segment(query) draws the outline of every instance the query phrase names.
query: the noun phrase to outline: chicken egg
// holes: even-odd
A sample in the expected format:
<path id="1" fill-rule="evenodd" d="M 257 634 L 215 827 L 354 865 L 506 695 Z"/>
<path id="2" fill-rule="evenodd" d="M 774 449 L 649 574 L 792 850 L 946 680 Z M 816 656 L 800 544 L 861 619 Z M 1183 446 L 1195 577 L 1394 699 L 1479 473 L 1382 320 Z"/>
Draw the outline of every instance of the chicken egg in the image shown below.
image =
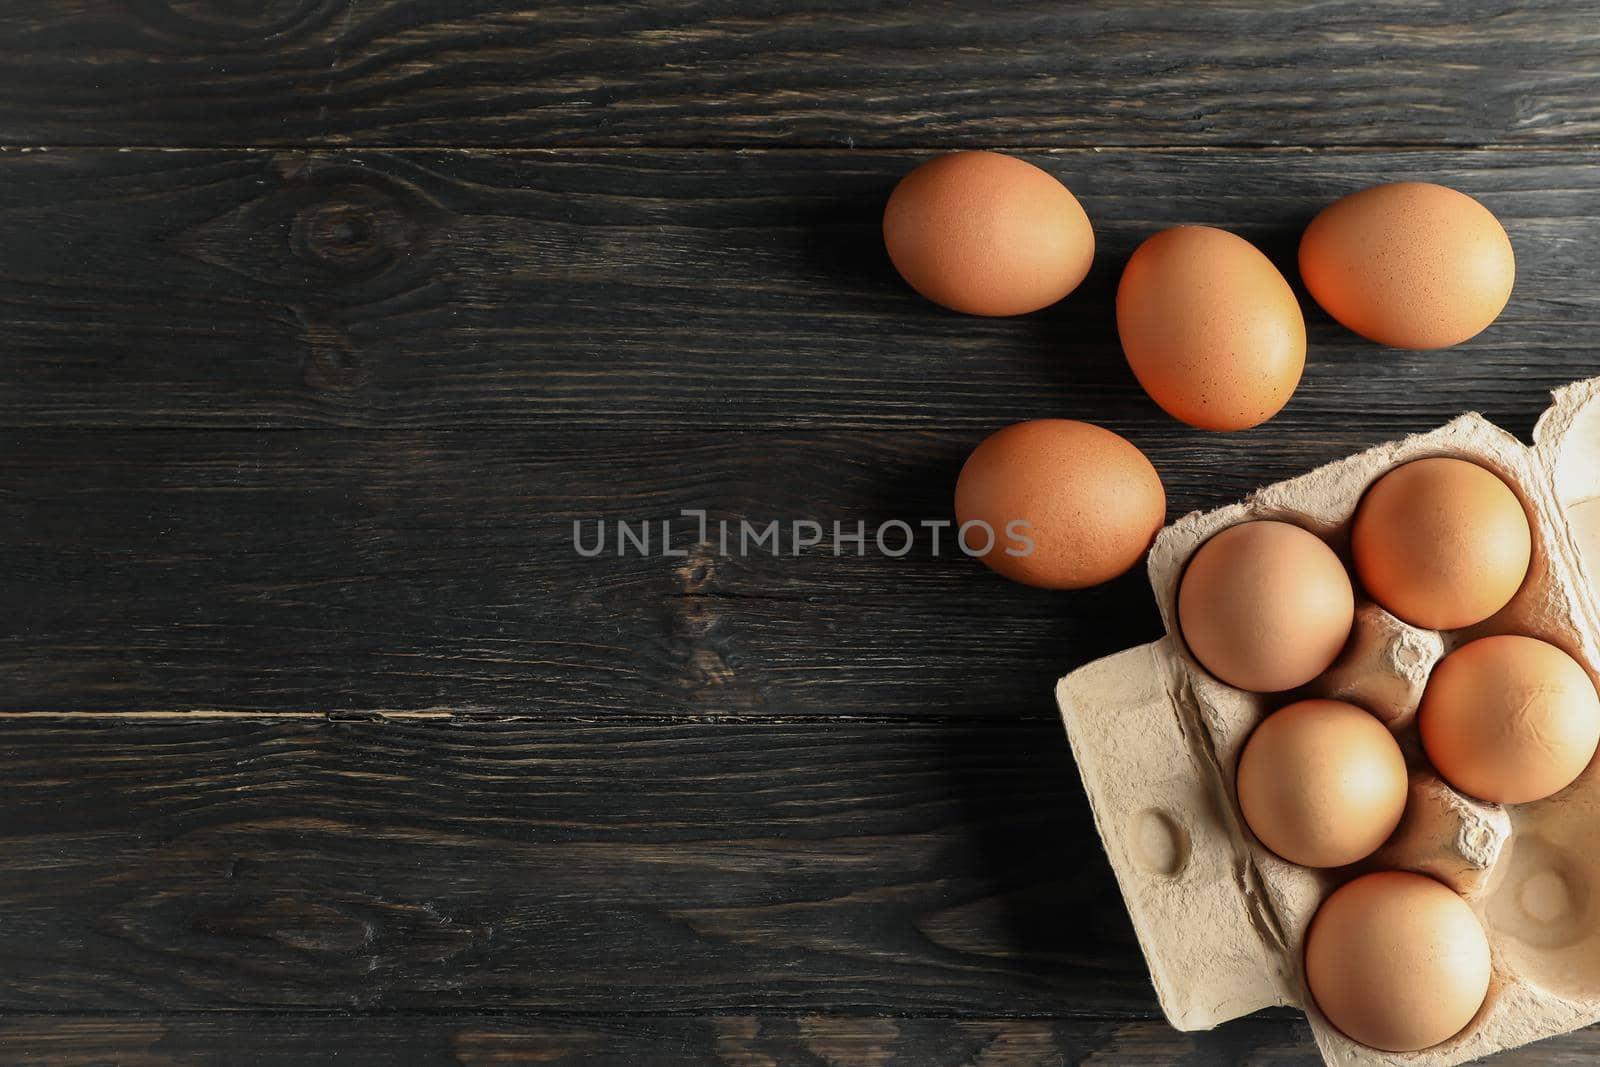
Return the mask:
<path id="1" fill-rule="evenodd" d="M 1152 399 L 1169 414 L 1190 425 L 1209 430 L 1241 430 L 1266 421 L 1288 402 L 1302 376 L 1306 350 L 1304 319 L 1292 289 L 1269 259 L 1246 240 L 1224 230 L 1200 226 L 1178 226 L 1153 235 L 1137 248 L 1123 272 L 1116 298 L 1117 329 L 1131 370 Z"/>
<path id="2" fill-rule="evenodd" d="M 1503 227 L 1488 209 L 1467 194 L 1433 183 L 1403 182 L 1369 187 L 1334 202 L 1315 217 L 1304 232 L 1299 249 L 1300 274 L 1310 294 L 1329 315 L 1363 337 L 1398 348 L 1431 349 L 1455 345 L 1478 334 L 1498 316 L 1511 295 L 1515 273 L 1514 251 Z"/>
<path id="3" fill-rule="evenodd" d="M 1478 639 L 1451 652 L 1432 671 L 1418 713 L 1419 732 L 1427 756 L 1441 776 L 1459 791 L 1490 802 L 1513 804 L 1542 800 L 1571 784 L 1588 766 L 1600 744 L 1600 699 L 1588 674 L 1573 658 L 1552 644 L 1525 636 L 1501 635 Z"/>
<path id="4" fill-rule="evenodd" d="M 1179 628 L 1190 651 L 1204 668 L 1228 685 L 1259 692 L 1279 692 L 1306 684 L 1327 669 L 1344 649 L 1354 621 L 1354 593 L 1343 563 L 1319 537 L 1295 525 L 1277 521 L 1253 521 L 1226 528 L 1196 550 L 1180 582 L 1178 601 Z"/>
<path id="5" fill-rule="evenodd" d="M 1095 242 L 1092 226 L 1079 202 L 1065 186 L 1047 172 L 1023 160 L 993 152 L 965 151 L 938 156 L 908 173 L 893 190 L 883 215 L 883 234 L 889 257 L 906 282 L 927 299 L 956 311 L 983 316 L 1012 316 L 1038 310 L 1062 299 L 1082 282 L 1092 264 Z"/>
<path id="6" fill-rule="evenodd" d="M 1501 610 L 1519 590 L 1529 569 L 1532 542 L 1529 520 L 1516 494 L 1497 475 L 1471 462 L 1444 456 L 1411 461 L 1386 473 L 1364 494 L 1352 526 L 1351 552 L 1356 572 L 1369 594 L 1388 611 L 1410 624 L 1431 629 L 1454 629 L 1474 625 Z"/>
<path id="7" fill-rule="evenodd" d="M 1315 699 L 1291 704 L 1269 715 L 1251 734 L 1240 757 L 1235 778 L 1240 809 L 1252 832 L 1267 848 L 1288 861 L 1308 867 L 1339 867 L 1365 858 L 1386 841 L 1400 823 L 1409 793 L 1405 760 L 1392 734 L 1376 717 L 1357 706 L 1337 700 Z"/>
<path id="8" fill-rule="evenodd" d="M 1140 560 L 1165 520 L 1166 498 L 1158 473 L 1143 453 L 1121 436 L 1097 426 L 1073 420 L 1043 419 L 1014 424 L 993 434 L 978 445 L 959 472 L 955 493 L 955 511 L 965 547 L 998 573 L 1024 584 L 1055 589 L 1074 589 L 1101 583 L 1124 573 Z"/>
<path id="9" fill-rule="evenodd" d="M 1436 880 L 1409 872 L 1385 871 L 1364 875 L 1336 889 L 1318 908 L 1307 933 L 1304 958 L 1306 978 L 1316 1005 L 1333 1025 L 1352 1040 L 1383 1051 L 1409 1052 L 1431 1047 L 1461 1032 L 1477 1014 L 1487 995 L 1491 977 L 1491 954 L 1483 927 L 1471 908 L 1454 892 Z"/>

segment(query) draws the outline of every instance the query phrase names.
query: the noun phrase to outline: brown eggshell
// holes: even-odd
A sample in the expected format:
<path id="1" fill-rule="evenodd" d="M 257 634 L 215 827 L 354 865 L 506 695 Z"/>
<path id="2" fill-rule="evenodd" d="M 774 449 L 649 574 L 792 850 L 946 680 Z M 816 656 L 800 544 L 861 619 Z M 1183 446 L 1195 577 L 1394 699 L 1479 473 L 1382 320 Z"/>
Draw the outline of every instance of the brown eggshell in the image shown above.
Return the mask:
<path id="1" fill-rule="evenodd" d="M 1587 768 L 1600 742 L 1600 697 L 1584 668 L 1559 648 L 1534 638 L 1501 634 L 1476 640 L 1450 653 L 1433 669 L 1417 720 L 1424 749 L 1437 771 L 1457 790 L 1486 801 L 1515 805 L 1539 800 L 1566 788 Z"/>
<path id="2" fill-rule="evenodd" d="M 1495 474 L 1466 460 L 1440 457 L 1415 460 L 1388 472 L 1369 489 L 1361 501 L 1353 524 L 1351 550 L 1356 572 L 1371 597 L 1403 621 L 1428 629 L 1456 629 L 1476 624 L 1501 610 L 1521 588 L 1531 560 L 1531 532 L 1528 518 L 1516 494 Z"/>
<path id="3" fill-rule="evenodd" d="M 1310 924 L 1305 947 L 1305 976 L 1318 1008 L 1336 1028 L 1353 1040 L 1383 1051 L 1408 1052 L 1431 1047 L 1456 1035 L 1470 1023 L 1487 997 L 1491 976 L 1491 952 L 1481 923 L 1468 905 L 1447 887 L 1428 877 L 1407 872 L 1385 871 L 1362 876 L 1340 887 L 1323 902 Z"/>
<path id="4" fill-rule="evenodd" d="M 1307 349 L 1304 320 L 1294 292 L 1270 260 L 1247 241 L 1224 230 L 1198 226 L 1178 226 L 1153 235 L 1137 248 L 1124 270 L 1116 298 L 1118 330 L 1126 358 L 1137 379 L 1159 406 L 1185 423 L 1209 430 L 1240 430 L 1266 421 L 1287 403 L 1301 378 Z"/>
<path id="5" fill-rule="evenodd" d="M 1165 494 L 1157 471 L 1134 445 L 1109 430 L 1074 420 L 1045 419 L 1020 423 L 998 431 L 979 444 L 961 470 L 954 495 L 957 523 L 984 522 L 994 534 L 994 543 L 982 557 L 992 569 L 1018 582 L 1046 588 L 1071 589 L 1102 583 L 1125 572 L 1141 559 L 1165 519 Z M 1016 522 L 1027 523 L 1023 531 L 1032 544 L 1031 551 L 1007 531 Z M 985 546 L 984 535 L 976 528 L 966 542 L 974 552 Z"/>
<path id="6" fill-rule="evenodd" d="M 1494 321 L 1509 299 L 1515 278 L 1514 252 L 1502 225 L 1486 207 L 1466 194 L 1436 184 L 1405 182 L 1370 187 L 1337 200 L 1312 219 L 1302 238 L 1298 258 L 1303 281 L 1316 302 L 1335 319 L 1358 334 L 1387 345 L 1410 349 L 1442 348 L 1470 339 Z"/>
<path id="7" fill-rule="evenodd" d="M 1057 302 L 1078 286 L 1091 266 L 1095 245 L 1092 226 L 1075 196 L 1052 175 L 1020 159 L 991 152 L 966 151 L 939 156 L 908 173 L 890 195 L 883 218 L 883 235 L 890 258 L 903 278 L 924 297 L 953 310 L 981 316 L 1008 316 L 1031 312 Z"/>
<path id="8" fill-rule="evenodd" d="M 1351 864 L 1371 854 L 1387 840 L 1401 821 L 1408 795 L 1408 775 L 1404 757 L 1392 734 L 1377 718 L 1360 707 L 1340 701 L 1317 699 L 1292 704 L 1269 715 L 1252 733 L 1241 754 L 1236 777 L 1239 804 L 1250 829 L 1265 846 L 1288 861 L 1310 867 L 1326 868 Z"/>
<path id="9" fill-rule="evenodd" d="M 1208 671 L 1229 685 L 1258 692 L 1278 692 L 1304 685 L 1327 669 L 1340 654 L 1350 635 L 1354 617 L 1354 596 L 1349 576 L 1335 553 L 1316 536 L 1297 526 L 1278 521 L 1254 521 L 1226 528 L 1196 550 L 1180 582 L 1178 605 L 1180 630 L 1191 652 Z"/>

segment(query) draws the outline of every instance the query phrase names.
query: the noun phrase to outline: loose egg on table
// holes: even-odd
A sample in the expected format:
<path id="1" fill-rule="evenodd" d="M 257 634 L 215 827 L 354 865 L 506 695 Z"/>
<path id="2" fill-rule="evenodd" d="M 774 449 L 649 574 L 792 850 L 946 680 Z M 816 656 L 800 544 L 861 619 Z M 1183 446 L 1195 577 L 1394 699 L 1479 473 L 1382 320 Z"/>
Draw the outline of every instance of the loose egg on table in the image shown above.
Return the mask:
<path id="1" fill-rule="evenodd" d="M 1088 423 L 1062 419 L 1042 419 L 1015 424 L 994 433 L 978 445 L 960 471 L 955 492 L 955 514 L 962 529 L 974 523 L 966 544 L 994 570 L 1015 581 L 1044 588 L 1075 589 L 1108 581 L 1132 568 L 1143 556 L 1165 519 L 1166 498 L 1159 474 L 1140 450 L 1116 433 Z"/>
<path id="2" fill-rule="evenodd" d="M 1493 322 L 1509 300 L 1515 277 L 1515 255 L 1504 228 L 1487 208 L 1466 194 L 1434 183 L 1404 182 L 1371 187 L 1341 198 L 1316 215 L 1305 231 L 1298 251 L 1301 276 L 1310 294 L 1327 313 L 1348 328 L 1369 339 L 1398 348 L 1433 349 L 1454 345 L 1475 336 Z"/>
<path id="3" fill-rule="evenodd" d="M 1501 610 L 1521 588 L 1530 564 L 1532 539 L 1529 520 L 1516 494 L 1497 475 L 1474 463 L 1455 458 L 1433 457 L 1407 463 L 1383 475 L 1363 496 L 1353 524 L 1351 550 L 1357 575 L 1371 596 L 1392 614 L 1413 625 L 1434 629 L 1453 629 L 1474 625 Z"/>
<path id="4" fill-rule="evenodd" d="M 1092 226 L 1080 203 L 1063 184 L 1047 172 L 1023 160 L 993 152 L 967 151 L 938 156 L 907 174 L 890 195 L 882 221 L 885 245 L 893 264 L 908 284 L 927 299 L 956 311 L 983 316 L 1011 316 L 1039 310 L 1064 298 L 1085 278 L 1093 259 L 1095 242 Z"/>
<path id="5" fill-rule="evenodd" d="M 1242 751 L 1236 774 L 1237 796 L 1247 824 L 1259 840 L 1280 857 L 1303 866 L 1323 868 L 1345 866 L 1367 857 L 1386 841 L 1401 821 L 1408 794 L 1407 768 L 1400 747 L 1385 725 L 1364 709 L 1342 701 L 1315 699 L 1294 703 L 1271 714 L 1256 727 Z"/>
<path id="6" fill-rule="evenodd" d="M 1118 333 L 1131 370 L 1152 399 L 1169 414 L 1190 425 L 1209 430 L 1241 430 L 1267 421 L 1287 403 L 1303 375 L 1307 340 L 1302 312 L 1290 286 L 1269 259 L 1246 240 L 1224 230 L 1200 226 L 1178 226 L 1153 235 L 1137 248 L 1123 272 L 1116 298 Z"/>
<path id="7" fill-rule="evenodd" d="M 1205 669 L 1227 684 L 1257 692 L 1281 692 L 1308 683 L 1332 665 L 1346 645 L 1354 621 L 1354 595 L 1349 576 L 1339 558 L 1319 537 L 1297 526 L 1280 521 L 1254 521 L 1231 526 L 1212 537 L 1194 553 L 1180 581 L 1178 601 L 1179 628 L 1190 651 Z"/>
<path id="8" fill-rule="evenodd" d="M 1600 744 L 1600 698 L 1589 675 L 1569 654 L 1546 642 L 1519 635 L 1499 635 L 1476 640 L 1453 651 L 1433 669 L 1417 717 L 1423 747 L 1437 771 L 1457 790 L 1490 802 L 1513 804 L 1542 800 L 1571 784 L 1587 768 Z"/>

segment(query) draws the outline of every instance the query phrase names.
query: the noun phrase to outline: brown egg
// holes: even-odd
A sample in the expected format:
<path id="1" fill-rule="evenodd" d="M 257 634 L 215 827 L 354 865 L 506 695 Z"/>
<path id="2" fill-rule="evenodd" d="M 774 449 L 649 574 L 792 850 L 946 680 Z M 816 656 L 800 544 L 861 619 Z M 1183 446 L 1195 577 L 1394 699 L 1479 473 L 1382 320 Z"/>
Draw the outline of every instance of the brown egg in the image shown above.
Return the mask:
<path id="1" fill-rule="evenodd" d="M 1402 620 L 1427 629 L 1454 629 L 1474 625 L 1501 610 L 1521 587 L 1530 565 L 1531 533 L 1528 517 L 1515 493 L 1495 474 L 1473 463 L 1453 458 L 1436 457 L 1411 462 L 1385 473 L 1364 495 L 1354 520 L 1351 549 L 1356 573 L 1373 599 Z"/>
<path id="2" fill-rule="evenodd" d="M 1418 714 L 1419 733 L 1426 753 L 1440 775 L 1459 791 L 1490 802 L 1515 804 L 1541 800 L 1567 787 L 1587 768 L 1600 742 L 1600 699 L 1587 672 L 1565 652 L 1545 642 L 1523 636 L 1503 635 L 1478 639 L 1449 653 L 1432 671 Z"/>
<path id="3" fill-rule="evenodd" d="M 1293 291 L 1271 261 L 1246 240 L 1224 230 L 1198 226 L 1178 226 L 1153 235 L 1136 250 L 1124 270 L 1116 298 L 1118 331 L 1129 366 L 1152 399 L 1168 413 L 1189 425 L 1211 430 L 1240 430 L 1266 421 L 1287 403 L 1300 379 L 1305 363 L 1306 337 L 1302 313 Z"/>
<path id="4" fill-rule="evenodd" d="M 1165 494 L 1157 471 L 1134 445 L 1109 430 L 1073 420 L 1047 419 L 1018 423 L 995 433 L 979 444 L 960 471 L 955 493 L 955 511 L 966 548 L 1002 575 L 1024 584 L 1055 589 L 1079 588 L 1104 582 L 1127 571 L 1143 556 L 1165 519 Z"/>
<path id="5" fill-rule="evenodd" d="M 1343 650 L 1353 625 L 1354 597 L 1349 577 L 1337 556 L 1323 541 L 1300 527 L 1277 521 L 1254 521 L 1233 526 L 1212 537 L 1193 555 L 1181 580 L 1178 603 L 1180 630 L 1192 654 L 1208 671 L 1227 684 L 1257 692 L 1279 692 L 1306 684 L 1327 669 Z"/>
<path id="6" fill-rule="evenodd" d="M 1369 339 L 1398 348 L 1429 349 L 1454 345 L 1475 336 L 1496 318 L 1509 299 L 1515 276 L 1514 252 L 1504 229 L 1488 209 L 1468 195 L 1436 184 L 1406 182 L 1375 186 L 1353 193 L 1329 205 L 1311 221 L 1300 243 L 1299 264 L 1305 285 L 1318 304 L 1343 325 Z"/>
<path id="7" fill-rule="evenodd" d="M 1426 876 L 1398 871 L 1383 871 L 1362 876 L 1340 887 L 1323 902 L 1309 926 L 1305 948 L 1305 976 L 1318 1008 L 1334 1026 L 1354 1041 L 1383 1051 L 1410 1052 L 1430 1047 L 1457 1035 L 1473 1020 L 1487 996 L 1491 975 L 1491 952 L 1481 923 L 1468 905 L 1448 887 Z"/>
<path id="8" fill-rule="evenodd" d="M 1376 717 L 1359 707 L 1338 700 L 1314 699 L 1289 705 L 1268 716 L 1252 733 L 1240 757 L 1236 778 L 1239 805 L 1251 830 L 1266 847 L 1288 861 L 1308 867 L 1335 867 L 1353 863 L 1371 854 L 1388 839 L 1400 822 L 1409 792 L 1405 758 L 1391 733 Z"/>
<path id="9" fill-rule="evenodd" d="M 1082 282 L 1092 263 L 1095 244 L 1091 223 L 1074 195 L 1050 174 L 1022 160 L 992 152 L 965 151 L 937 157 L 908 173 L 891 193 L 883 217 L 883 233 L 889 256 L 904 279 L 924 297 L 953 310 L 984 316 L 1011 316 L 1038 310 L 1062 299 Z"/>

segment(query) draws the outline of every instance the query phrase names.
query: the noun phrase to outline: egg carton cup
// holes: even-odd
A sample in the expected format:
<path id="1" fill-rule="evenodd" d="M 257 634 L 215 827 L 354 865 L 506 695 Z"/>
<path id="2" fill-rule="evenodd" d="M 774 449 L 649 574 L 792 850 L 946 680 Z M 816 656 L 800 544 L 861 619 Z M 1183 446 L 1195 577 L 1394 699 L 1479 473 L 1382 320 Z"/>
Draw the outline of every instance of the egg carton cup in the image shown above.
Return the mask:
<path id="1" fill-rule="evenodd" d="M 1568 788 L 1543 801 L 1509 807 L 1482 802 L 1456 792 L 1428 766 L 1417 737 L 1414 718 L 1431 667 L 1448 651 L 1478 637 L 1508 632 L 1537 637 L 1563 648 L 1600 681 L 1600 478 L 1600 377 L 1564 387 L 1539 422 L 1531 448 L 1476 414 L 1465 414 L 1433 432 L 1386 444 L 1258 491 L 1240 504 L 1181 518 L 1159 533 L 1147 566 L 1169 636 L 1089 664 L 1059 681 L 1057 699 L 1088 797 L 1166 1016 L 1179 1030 L 1203 1030 L 1268 1006 L 1293 1005 L 1304 1010 L 1326 1063 L 1340 1065 L 1399 1064 L 1445 1067 L 1600 1022 L 1600 757 Z M 1276 519 L 1296 524 L 1322 537 L 1349 564 L 1349 527 L 1362 494 L 1376 479 L 1400 464 L 1430 456 L 1462 457 L 1494 471 L 1517 493 L 1531 521 L 1534 548 L 1528 576 L 1514 600 L 1492 618 L 1466 630 L 1438 632 L 1411 627 L 1373 603 L 1359 601 L 1352 639 L 1338 662 L 1318 680 L 1293 693 L 1261 695 L 1227 686 L 1206 673 L 1184 646 L 1177 620 L 1178 583 L 1191 554 L 1215 533 L 1246 520 Z M 1484 1006 L 1462 1033 L 1416 1053 L 1387 1053 L 1350 1041 L 1320 1013 L 1306 986 L 1302 948 L 1308 925 L 1325 896 L 1353 876 L 1377 869 L 1408 869 L 1433 876 L 1454 888 L 1478 914 L 1491 945 L 1492 979 Z M 1337 871 L 1309 869 L 1280 859 L 1254 839 L 1240 815 L 1233 778 L 1242 745 L 1261 718 L 1293 700 L 1329 696 L 1362 705 L 1390 725 L 1412 768 L 1407 812 L 1392 838 L 1370 859 Z"/>

